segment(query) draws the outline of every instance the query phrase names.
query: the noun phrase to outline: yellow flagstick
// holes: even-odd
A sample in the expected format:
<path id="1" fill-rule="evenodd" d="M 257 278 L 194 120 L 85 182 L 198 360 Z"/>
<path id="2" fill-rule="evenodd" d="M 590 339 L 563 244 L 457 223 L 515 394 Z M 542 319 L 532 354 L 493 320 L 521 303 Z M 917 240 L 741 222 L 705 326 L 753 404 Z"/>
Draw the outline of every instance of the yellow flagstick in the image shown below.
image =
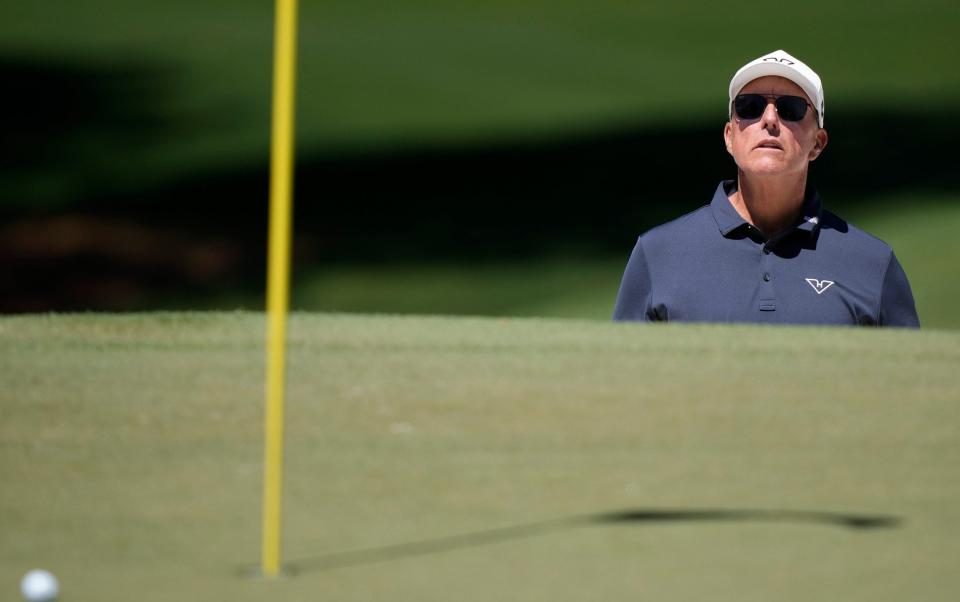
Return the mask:
<path id="1" fill-rule="evenodd" d="M 294 107 L 296 51 L 297 0 L 276 0 L 270 180 L 270 222 L 269 226 L 267 360 L 264 482 L 261 567 L 264 577 L 276 577 L 280 570 L 281 509 L 286 330 L 289 296 L 292 196 Z"/>

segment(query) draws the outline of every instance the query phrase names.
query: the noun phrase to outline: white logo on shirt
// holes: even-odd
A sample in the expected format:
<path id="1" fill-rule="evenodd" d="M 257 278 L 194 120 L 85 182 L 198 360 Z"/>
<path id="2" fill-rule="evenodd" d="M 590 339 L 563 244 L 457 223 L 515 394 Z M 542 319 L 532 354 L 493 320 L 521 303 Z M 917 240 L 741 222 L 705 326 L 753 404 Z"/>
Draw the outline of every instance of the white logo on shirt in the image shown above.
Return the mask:
<path id="1" fill-rule="evenodd" d="M 822 294 L 829 287 L 834 284 L 834 281 L 824 280 L 820 280 L 812 278 L 806 278 L 806 280 L 811 287 L 815 290 L 818 295 Z"/>

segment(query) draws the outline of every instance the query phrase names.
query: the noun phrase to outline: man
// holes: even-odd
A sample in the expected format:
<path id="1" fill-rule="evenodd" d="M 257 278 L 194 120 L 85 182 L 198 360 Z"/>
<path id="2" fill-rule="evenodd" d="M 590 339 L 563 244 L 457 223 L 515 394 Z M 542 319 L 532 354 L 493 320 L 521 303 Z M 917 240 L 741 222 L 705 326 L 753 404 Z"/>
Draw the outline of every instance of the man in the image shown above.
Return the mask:
<path id="1" fill-rule="evenodd" d="M 821 208 L 820 196 L 807 182 L 809 164 L 821 154 L 829 141 L 824 125 L 824 94 L 819 76 L 803 62 L 780 50 L 754 60 L 737 71 L 729 85 L 729 119 L 724 128 L 725 146 L 737 165 L 737 179 L 721 182 L 710 204 L 669 223 L 650 230 L 640 237 L 627 264 L 616 303 L 613 320 L 742 322 L 920 327 L 907 277 L 889 246 Z"/>

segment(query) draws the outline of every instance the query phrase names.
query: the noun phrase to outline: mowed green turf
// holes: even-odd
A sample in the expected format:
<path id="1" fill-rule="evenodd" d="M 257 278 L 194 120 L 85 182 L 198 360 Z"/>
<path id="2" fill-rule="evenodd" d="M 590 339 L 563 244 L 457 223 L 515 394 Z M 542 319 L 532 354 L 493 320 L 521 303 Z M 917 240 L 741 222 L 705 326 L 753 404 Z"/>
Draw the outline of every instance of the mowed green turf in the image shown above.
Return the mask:
<path id="1" fill-rule="evenodd" d="M 389 6 L 370 0 L 335 0 L 300 5 L 297 130 L 300 157 L 379 149 L 511 143 L 620 128 L 657 127 L 716 119 L 718 136 L 725 115 L 725 90 L 732 73 L 748 59 L 782 47 L 816 67 L 824 81 L 830 107 L 928 114 L 955 105 L 960 93 L 960 72 L 954 68 L 960 7 L 951 0 L 919 0 L 909 3 L 813 0 L 789 14 L 789 24 L 771 28 L 768 14 L 749 1 L 628 3 L 611 0 L 491 0 L 481 3 L 452 0 L 413 0 Z M 68 205 L 91 190 L 128 192 L 132 203 L 145 186 L 222 170 L 264 164 L 268 148 L 273 22 L 273 3 L 256 0 L 161 1 L 77 0 L 51 7 L 43 3 L 7 3 L 0 12 L 0 60 L 38 70 L 33 87 L 44 81 L 54 95 L 61 85 L 88 82 L 100 113 L 79 115 L 99 120 L 93 132 L 60 128 L 53 156 L 68 152 L 73 170 L 61 173 L 56 166 L 42 166 L 7 203 Z M 130 120 L 159 128 L 131 138 L 116 127 Z"/>
<path id="2" fill-rule="evenodd" d="M 239 575 L 259 557 L 264 316 L 245 313 L 0 317 L 0 593 L 12 600 L 22 572 L 39 565 L 60 576 L 64 600 L 694 600 L 946 600 L 960 588 L 956 560 L 960 554 L 960 334 L 950 332 L 689 325 L 643 326 L 565 320 L 448 318 L 299 314 L 292 317 L 287 422 L 285 559 L 298 574 L 270 583 Z M 566 519 L 620 511 L 718 511 L 701 519 L 600 524 Z M 855 529 L 820 520 L 834 515 L 888 518 L 887 526 Z"/>

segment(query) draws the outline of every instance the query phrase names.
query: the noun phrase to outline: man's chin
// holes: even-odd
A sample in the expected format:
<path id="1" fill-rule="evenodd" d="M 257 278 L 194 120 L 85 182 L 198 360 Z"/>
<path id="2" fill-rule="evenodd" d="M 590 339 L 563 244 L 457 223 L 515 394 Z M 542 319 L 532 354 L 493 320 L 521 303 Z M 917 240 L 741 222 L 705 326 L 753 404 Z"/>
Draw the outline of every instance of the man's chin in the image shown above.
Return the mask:
<path id="1" fill-rule="evenodd" d="M 799 175 L 803 172 L 797 172 L 792 170 L 782 162 L 765 160 L 755 162 L 749 166 L 741 167 L 741 170 L 749 176 L 754 177 L 781 177 L 793 175 Z"/>

